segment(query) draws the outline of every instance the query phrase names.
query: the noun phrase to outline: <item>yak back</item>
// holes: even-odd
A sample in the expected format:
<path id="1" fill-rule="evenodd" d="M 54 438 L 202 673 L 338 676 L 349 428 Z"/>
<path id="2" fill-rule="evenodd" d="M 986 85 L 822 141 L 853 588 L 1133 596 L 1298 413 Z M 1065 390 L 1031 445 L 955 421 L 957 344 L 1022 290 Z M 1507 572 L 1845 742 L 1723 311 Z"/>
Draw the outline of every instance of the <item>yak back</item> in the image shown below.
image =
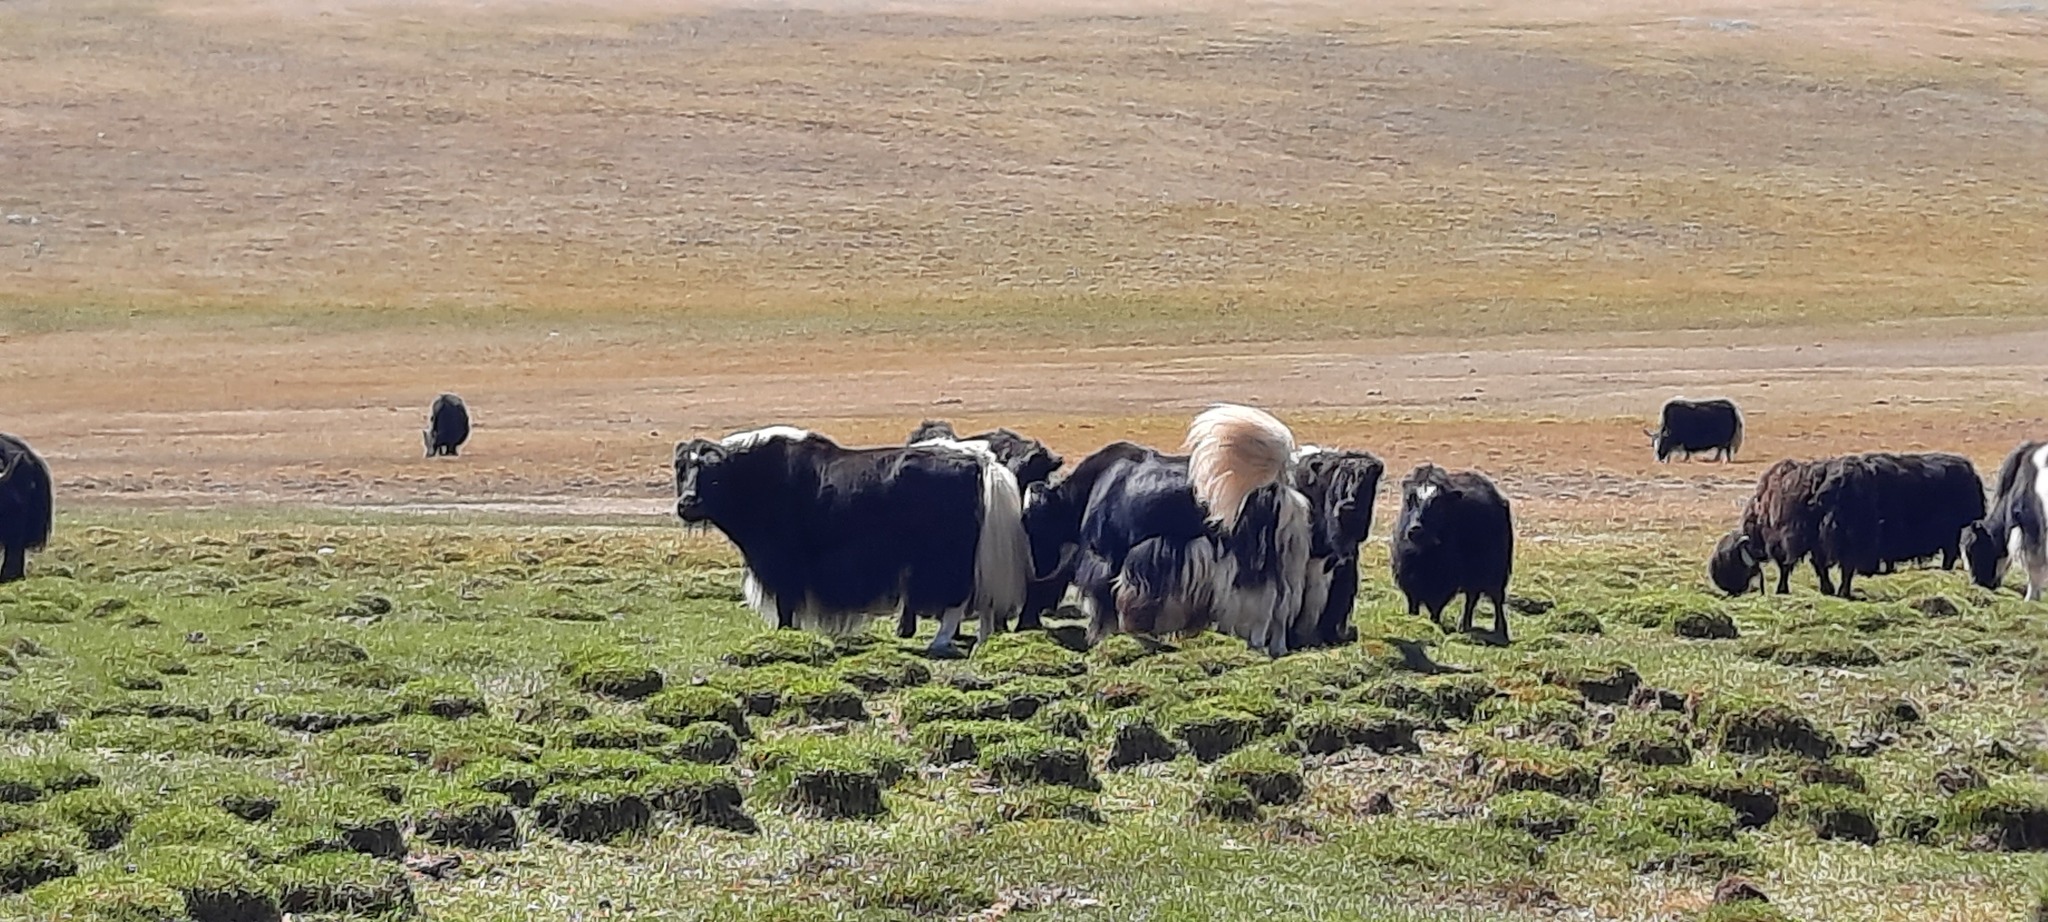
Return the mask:
<path id="1" fill-rule="evenodd" d="M 716 489 L 727 494 L 718 504 L 712 520 L 740 549 L 747 565 L 764 587 L 777 596 L 807 592 L 829 609 L 853 611 L 907 590 L 913 611 L 964 604 L 971 590 L 980 529 L 982 460 L 965 453 L 928 447 L 846 448 L 814 433 L 802 439 L 776 438 L 733 452 L 721 465 Z"/>
<path id="2" fill-rule="evenodd" d="M 1797 563 L 1817 546 L 1822 513 L 1818 497 L 1831 468 L 1832 460 L 1803 461 L 1783 458 L 1761 474 L 1754 492 L 1745 507 L 1741 531 L 1764 556 L 1785 565 Z"/>

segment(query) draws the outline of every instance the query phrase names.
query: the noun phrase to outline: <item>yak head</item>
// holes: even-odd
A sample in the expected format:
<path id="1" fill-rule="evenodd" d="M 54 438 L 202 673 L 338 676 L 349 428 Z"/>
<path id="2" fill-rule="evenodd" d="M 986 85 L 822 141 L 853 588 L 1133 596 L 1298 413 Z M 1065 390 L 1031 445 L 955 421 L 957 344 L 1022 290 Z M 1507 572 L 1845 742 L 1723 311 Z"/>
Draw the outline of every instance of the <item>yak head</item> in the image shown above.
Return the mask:
<path id="1" fill-rule="evenodd" d="M 1309 499 L 1315 519 L 1331 546 L 1354 548 L 1368 538 L 1377 488 L 1384 472 L 1384 463 L 1371 453 L 1307 448 L 1296 453 L 1295 488 Z"/>
<path id="2" fill-rule="evenodd" d="M 1715 586 L 1730 596 L 1740 596 L 1746 592 L 1761 578 L 1762 563 L 1755 541 L 1738 530 L 1722 536 L 1708 560 L 1708 575 Z"/>
<path id="3" fill-rule="evenodd" d="M 1668 429 L 1660 428 L 1656 430 L 1643 429 L 1644 433 L 1647 437 L 1658 461 L 1663 462 L 1667 460 L 1672 452 L 1671 440 Z"/>
<path id="4" fill-rule="evenodd" d="M 959 437 L 952 425 L 946 420 L 932 419 L 924 419 L 911 434 L 905 444 L 912 445 L 935 439 L 958 440 Z"/>
<path id="5" fill-rule="evenodd" d="M 718 501 L 724 494 L 725 470 L 732 458 L 732 451 L 721 443 L 699 438 L 677 444 L 674 455 L 674 469 L 676 493 L 676 515 L 686 524 L 700 524 L 712 520 L 716 516 Z"/>
<path id="6" fill-rule="evenodd" d="M 976 438 L 987 442 L 996 456 L 1015 476 L 1022 487 L 1046 483 L 1064 464 L 1064 458 L 1051 450 L 1040 441 L 1005 428 L 999 428 Z"/>
<path id="7" fill-rule="evenodd" d="M 1432 547 L 1441 541 L 1445 528 L 1438 523 L 1444 512 L 1462 497 L 1462 491 L 1454 485 L 1447 471 L 1437 465 L 1426 463 L 1419 466 L 1402 482 L 1402 504 L 1394 538 L 1419 547 Z"/>
<path id="8" fill-rule="evenodd" d="M 2003 583 L 2009 560 L 2007 547 L 1990 519 L 1972 523 L 1964 528 L 1961 538 L 1961 550 L 1973 581 L 1982 588 L 1996 589 Z"/>
<path id="9" fill-rule="evenodd" d="M 773 493 L 779 485 L 777 474 L 792 444 L 824 438 L 791 426 L 774 426 L 738 433 L 717 441 L 699 438 L 677 444 L 674 455 L 677 515 L 686 525 L 713 524 L 723 528 L 744 519 L 750 505 Z"/>

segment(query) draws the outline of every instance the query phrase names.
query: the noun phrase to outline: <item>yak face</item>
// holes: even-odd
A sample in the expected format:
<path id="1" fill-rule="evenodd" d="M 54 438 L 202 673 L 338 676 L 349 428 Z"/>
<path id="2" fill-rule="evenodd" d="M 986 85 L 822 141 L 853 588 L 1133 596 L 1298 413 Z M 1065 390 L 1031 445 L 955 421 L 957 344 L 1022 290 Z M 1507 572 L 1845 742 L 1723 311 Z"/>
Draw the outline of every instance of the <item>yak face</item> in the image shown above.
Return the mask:
<path id="1" fill-rule="evenodd" d="M 1376 457 L 1365 452 L 1312 449 L 1297 452 L 1298 467 L 1295 487 L 1317 505 L 1316 513 L 1329 523 L 1327 535 L 1332 544 L 1354 547 L 1364 542 L 1369 535 L 1374 501 L 1385 465 Z"/>
<path id="2" fill-rule="evenodd" d="M 733 452 L 722 444 L 699 438 L 678 444 L 675 450 L 674 461 L 676 491 L 676 515 L 686 524 L 702 524 L 714 520 L 722 510 L 722 501 L 728 498 L 727 481 L 731 480 Z"/>
<path id="3" fill-rule="evenodd" d="M 1761 560 L 1752 540 L 1739 531 L 1729 533 L 1719 540 L 1708 562 L 1708 575 L 1716 587 L 1730 596 L 1739 596 L 1745 593 L 1761 576 Z"/>
<path id="4" fill-rule="evenodd" d="M 1961 539 L 1961 549 L 1972 579 L 1978 586 L 1988 589 L 1997 589 L 2003 582 L 2008 562 L 2008 549 L 2001 535 L 1995 534 L 1988 521 L 1979 521 L 1965 527 Z"/>
<path id="5" fill-rule="evenodd" d="M 1403 482 L 1403 503 L 1396 529 L 1396 538 L 1418 547 L 1432 547 L 1439 543 L 1447 528 L 1439 522 L 1462 496 L 1462 492 L 1452 484 L 1445 469 L 1434 465 L 1423 465 Z"/>
<path id="6" fill-rule="evenodd" d="M 1644 430 L 1657 459 L 1660 462 L 1667 461 L 1672 451 L 1671 439 L 1668 429 L 1660 428 L 1656 430 Z"/>
<path id="7" fill-rule="evenodd" d="M 1044 486 L 1063 464 L 1064 459 L 1041 443 L 1032 440 L 1030 445 L 1008 465 L 1020 483 Z"/>

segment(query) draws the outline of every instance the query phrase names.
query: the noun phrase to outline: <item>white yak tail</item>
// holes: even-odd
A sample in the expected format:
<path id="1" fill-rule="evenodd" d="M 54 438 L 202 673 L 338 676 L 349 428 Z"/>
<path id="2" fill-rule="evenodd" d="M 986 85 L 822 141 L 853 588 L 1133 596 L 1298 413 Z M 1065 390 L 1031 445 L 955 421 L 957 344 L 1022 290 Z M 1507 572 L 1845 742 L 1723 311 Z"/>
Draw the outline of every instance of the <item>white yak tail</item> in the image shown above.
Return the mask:
<path id="1" fill-rule="evenodd" d="M 920 441 L 912 445 L 965 453 L 975 457 L 980 465 L 980 523 L 969 609 L 980 616 L 981 638 L 991 636 L 996 624 L 1007 624 L 1023 611 L 1033 567 L 1029 539 L 1023 525 L 1023 495 L 1014 474 L 1001 463 L 986 440 L 960 440 L 940 437 Z"/>
<path id="2" fill-rule="evenodd" d="M 991 456 L 983 459 L 981 517 L 974 571 L 973 606 L 981 618 L 983 638 L 987 637 L 994 623 L 1006 624 L 1021 613 L 1025 604 L 1028 583 L 1033 571 L 1029 540 L 1023 525 L 1021 493 L 1014 475 Z"/>
<path id="3" fill-rule="evenodd" d="M 1196 499 L 1209 511 L 1211 520 L 1226 534 L 1234 530 L 1249 494 L 1269 484 L 1284 483 L 1292 458 L 1295 443 L 1291 431 L 1274 416 L 1256 408 L 1230 404 L 1218 404 L 1198 415 L 1191 424 L 1183 448 L 1189 455 L 1189 473 Z"/>

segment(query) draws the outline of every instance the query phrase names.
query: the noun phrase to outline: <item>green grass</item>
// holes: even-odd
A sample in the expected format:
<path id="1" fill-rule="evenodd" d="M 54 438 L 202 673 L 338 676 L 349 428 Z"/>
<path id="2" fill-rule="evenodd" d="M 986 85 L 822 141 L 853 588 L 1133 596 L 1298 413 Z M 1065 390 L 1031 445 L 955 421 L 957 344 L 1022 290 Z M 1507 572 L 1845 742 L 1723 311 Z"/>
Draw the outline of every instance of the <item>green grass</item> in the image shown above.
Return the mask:
<path id="1" fill-rule="evenodd" d="M 1548 886 L 1563 903 L 1607 916 L 1651 887 L 1705 893 L 1724 871 L 1766 875 L 1774 903 L 1801 920 L 1921 919 L 1958 899 L 1980 918 L 2009 918 L 2029 909 L 2048 867 L 2030 830 L 2048 810 L 2032 728 L 2048 713 L 2034 637 L 2048 620 L 2025 605 L 1919 571 L 1871 581 L 1879 602 L 1717 597 L 1699 586 L 1692 547 L 1651 540 L 1532 550 L 1519 569 L 1563 610 L 1598 618 L 1601 632 L 1551 632 L 1562 644 L 1489 648 L 1419 630 L 1370 568 L 1357 619 L 1368 637 L 1401 636 L 1453 672 L 1431 675 L 1379 642 L 1264 662 L 1211 637 L 1149 653 L 1122 645 L 1079 656 L 1024 634 L 963 661 L 933 661 L 879 629 L 844 643 L 767 632 L 731 598 L 729 560 L 672 531 L 417 525 L 275 525 L 256 518 L 174 518 L 103 526 L 122 536 L 100 545 L 93 523 L 69 522 L 26 582 L 0 590 L 0 610 L 43 604 L 78 617 L 8 622 L 19 673 L 0 689 L 27 719 L 0 729 L 0 843 L 17 842 L 22 866 L 72 872 L 0 901 L 0 918 L 69 910 L 80 918 L 153 919 L 169 895 L 360 918 L 412 902 L 425 917 L 527 922 L 540 917 L 501 898 L 504 888 L 708 918 L 905 918 L 928 912 L 977 913 L 1013 893 L 1070 892 L 1034 913 L 1047 919 L 1285 917 L 1301 906 L 1370 919 L 1536 918 L 1513 894 Z M 1817 634 L 1851 627 L 1877 650 L 1926 649 L 1851 669 L 1745 654 L 1752 643 Z M 393 876 L 395 849 L 482 855 L 493 885 Z M 208 635 L 161 692 L 119 688 L 123 664 L 182 647 L 191 631 Z M 1673 637 L 1670 611 L 1723 613 L 1743 626 L 1738 642 Z M 563 599 L 521 583 L 573 586 L 581 607 L 618 613 L 599 623 L 527 617 Z M 458 607 L 454 587 L 517 560 L 518 577 Z M 391 608 L 368 626 L 345 626 L 334 613 L 377 598 Z M 653 671 L 665 688 L 637 699 L 609 682 Z M 503 632 L 447 617 L 474 607 L 519 626 Z M 308 569 L 272 561 L 318 545 L 338 549 Z M 1901 599 L 1947 596 L 1956 612 L 1931 618 Z M 220 553 L 212 539 L 274 547 L 266 556 Z M 650 864 L 704 885 L 677 888 L 648 878 Z M 119 618 L 143 610 L 160 623 L 129 628 Z M 320 715 L 382 718 L 333 727 Z M 130 605 L 91 618 L 108 597 Z M 1368 805 L 1391 791 L 1391 815 Z"/>

